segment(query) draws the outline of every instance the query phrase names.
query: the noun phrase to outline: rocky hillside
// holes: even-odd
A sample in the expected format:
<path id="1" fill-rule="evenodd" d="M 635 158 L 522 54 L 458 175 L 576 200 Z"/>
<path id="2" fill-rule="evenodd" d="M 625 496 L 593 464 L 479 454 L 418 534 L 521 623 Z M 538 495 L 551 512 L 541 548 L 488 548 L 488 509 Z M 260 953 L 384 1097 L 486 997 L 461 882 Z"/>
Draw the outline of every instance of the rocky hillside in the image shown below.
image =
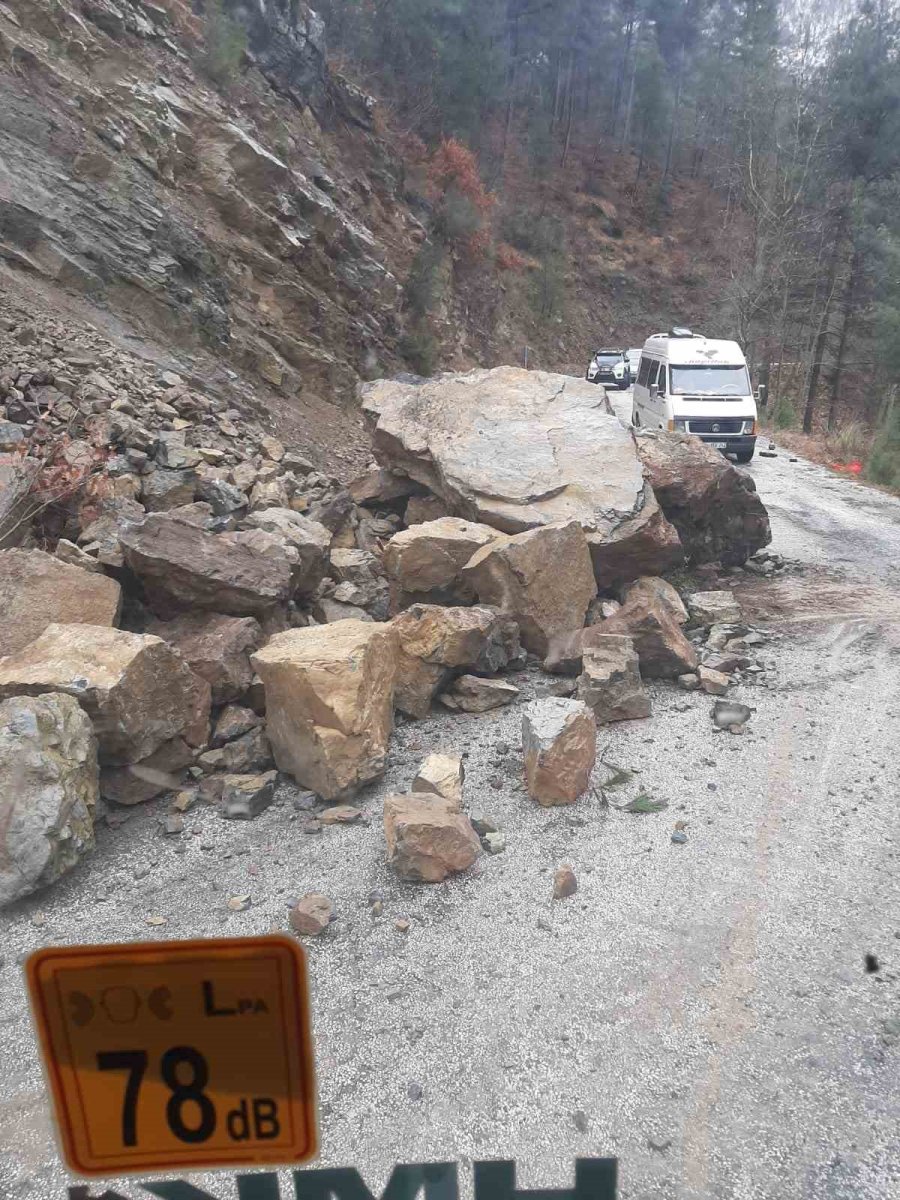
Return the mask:
<path id="1" fill-rule="evenodd" d="M 354 423 L 317 404 L 352 404 L 356 382 L 404 369 L 405 286 L 430 218 L 427 188 L 402 136 L 372 99 L 328 67 L 323 26 L 304 4 L 210 10 L 200 18 L 179 0 L 71 0 L 6 0 L 0 7 L 0 260 L 21 280 L 9 289 L 34 288 L 52 309 L 78 299 L 85 320 L 139 335 L 151 354 L 240 398 L 250 388 L 295 438 L 343 451 L 356 440 Z M 702 234 L 703 197 L 690 185 L 675 197 L 668 229 L 651 229 L 628 198 L 629 159 L 614 162 L 585 190 L 586 171 L 575 160 L 558 178 L 538 184 L 511 157 L 507 191 L 514 195 L 493 210 L 495 244 L 529 226 L 536 205 L 567 228 L 567 300 L 560 310 L 542 317 L 534 307 L 540 264 L 525 253 L 503 271 L 491 256 L 477 264 L 452 263 L 435 316 L 439 366 L 463 367 L 521 361 L 527 344 L 533 364 L 579 371 L 596 338 L 637 341 L 651 325 L 678 315 L 700 320 L 714 310 L 714 263 L 701 253 L 687 266 L 674 238 L 689 248 Z M 219 43 L 235 36 L 229 58 Z"/>

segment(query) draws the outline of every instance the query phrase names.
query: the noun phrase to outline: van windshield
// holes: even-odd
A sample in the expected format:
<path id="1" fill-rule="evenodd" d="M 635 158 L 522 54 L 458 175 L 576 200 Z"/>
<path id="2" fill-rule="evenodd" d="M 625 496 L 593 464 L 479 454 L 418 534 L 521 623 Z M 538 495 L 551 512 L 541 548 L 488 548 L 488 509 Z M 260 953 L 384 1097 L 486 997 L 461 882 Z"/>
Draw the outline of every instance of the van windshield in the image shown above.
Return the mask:
<path id="1" fill-rule="evenodd" d="M 691 394 L 748 396 L 752 393 L 746 365 L 727 366 L 726 365 L 709 365 L 671 366 L 671 389 L 674 394 L 682 395 Z"/>

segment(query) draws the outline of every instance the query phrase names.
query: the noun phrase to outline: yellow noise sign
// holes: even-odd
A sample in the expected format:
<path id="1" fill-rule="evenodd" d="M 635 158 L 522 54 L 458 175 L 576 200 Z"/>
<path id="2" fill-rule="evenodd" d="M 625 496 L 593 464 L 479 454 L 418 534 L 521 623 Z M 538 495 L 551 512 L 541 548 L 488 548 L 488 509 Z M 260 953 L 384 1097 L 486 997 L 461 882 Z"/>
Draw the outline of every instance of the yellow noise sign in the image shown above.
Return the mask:
<path id="1" fill-rule="evenodd" d="M 187 1169 L 301 1163 L 315 1156 L 317 1149 L 314 1076 L 306 963 L 301 947 L 287 937 L 263 937 L 41 949 L 30 957 L 25 970 L 65 1160 L 72 1170 L 85 1176 L 136 1173 L 179 1167 Z"/>

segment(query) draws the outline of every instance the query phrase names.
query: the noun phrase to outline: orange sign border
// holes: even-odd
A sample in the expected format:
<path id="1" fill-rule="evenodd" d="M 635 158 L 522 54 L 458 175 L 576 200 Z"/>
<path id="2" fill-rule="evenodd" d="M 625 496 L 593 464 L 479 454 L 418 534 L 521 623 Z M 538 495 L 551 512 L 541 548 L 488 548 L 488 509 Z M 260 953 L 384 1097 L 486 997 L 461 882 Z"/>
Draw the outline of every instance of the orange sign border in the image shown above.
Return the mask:
<path id="1" fill-rule="evenodd" d="M 253 937 L 199 939 L 45 947 L 33 952 L 25 962 L 25 978 L 45 1076 L 50 1094 L 61 1156 L 71 1171 L 87 1178 L 156 1173 L 172 1169 L 232 1170 L 237 1167 L 298 1165 L 314 1159 L 319 1151 L 315 1076 L 307 963 L 303 947 L 285 935 L 276 934 Z M 72 1110 L 58 1064 L 41 973 L 62 964 L 69 966 L 81 959 L 155 959 L 201 954 L 214 958 L 219 951 L 227 951 L 230 958 L 239 950 L 251 958 L 255 952 L 286 954 L 297 1007 L 284 1015 L 284 1044 L 296 1044 L 303 1118 L 297 1131 L 293 1157 L 284 1149 L 249 1148 L 232 1152 L 199 1150 L 162 1159 L 158 1153 L 142 1162 L 129 1155 L 129 1161 L 98 1166 L 78 1158 L 78 1139 L 72 1129 L 76 1118 L 86 1125 L 85 1113 Z M 298 1018 L 288 1026 L 292 1014 Z"/>

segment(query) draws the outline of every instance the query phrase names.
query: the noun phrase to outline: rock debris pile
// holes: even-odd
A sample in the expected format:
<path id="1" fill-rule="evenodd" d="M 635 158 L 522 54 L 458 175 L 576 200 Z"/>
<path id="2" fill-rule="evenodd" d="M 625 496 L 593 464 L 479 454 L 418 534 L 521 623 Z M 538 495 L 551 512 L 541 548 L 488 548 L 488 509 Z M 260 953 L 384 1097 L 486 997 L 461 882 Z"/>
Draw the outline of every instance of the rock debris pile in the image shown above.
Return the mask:
<path id="1" fill-rule="evenodd" d="M 753 654 L 758 643 L 731 591 L 696 591 L 683 597 L 659 575 L 682 563 L 744 562 L 768 542 L 768 520 L 750 480 L 715 452 L 681 436 L 631 435 L 609 411 L 599 390 L 568 378 L 506 369 L 414 382 L 379 382 L 364 389 L 377 462 L 346 487 L 233 409 L 170 374 L 93 346 L 69 346 L 25 320 L 5 319 L 0 331 L 0 592 L 8 614 L 0 641 L 0 902 L 8 903 L 52 882 L 90 852 L 101 813 L 168 794 L 167 832 L 177 833 L 193 803 L 215 804 L 224 819 L 255 820 L 283 785 L 297 789 L 310 831 L 367 818 L 350 800 L 386 770 L 395 720 L 423 718 L 435 704 L 473 714 L 515 703 L 521 693 L 502 673 L 531 666 L 558 678 L 561 692 L 523 707 L 522 738 L 526 792 L 540 806 L 571 805 L 590 787 L 599 726 L 650 714 L 645 679 L 666 679 L 720 696 L 735 673 L 759 671 Z M 482 852 L 502 852 L 504 836 L 489 820 L 466 815 L 462 760 L 448 752 L 424 760 L 408 792 L 384 799 L 383 834 L 388 865 L 405 881 L 437 882 L 468 868 Z M 304 936 L 326 932 L 334 914 L 328 898 L 312 894 L 297 902 L 289 925 Z M 725 728 L 741 729 L 742 716 L 732 710 Z"/>

